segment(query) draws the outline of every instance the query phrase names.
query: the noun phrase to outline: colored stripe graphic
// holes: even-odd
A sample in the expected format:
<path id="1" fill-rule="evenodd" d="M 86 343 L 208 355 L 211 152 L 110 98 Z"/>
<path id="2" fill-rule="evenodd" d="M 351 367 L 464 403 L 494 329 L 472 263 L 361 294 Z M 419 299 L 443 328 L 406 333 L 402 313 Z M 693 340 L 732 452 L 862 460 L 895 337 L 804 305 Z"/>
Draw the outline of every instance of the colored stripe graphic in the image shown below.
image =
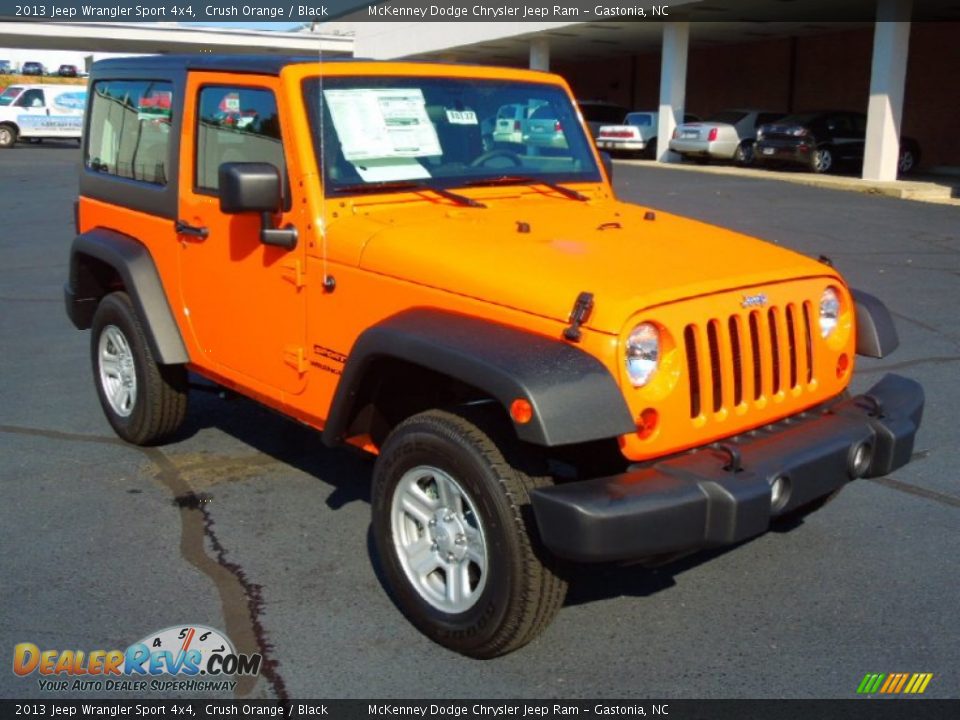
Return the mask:
<path id="1" fill-rule="evenodd" d="M 860 682 L 856 692 L 860 694 L 872 694 L 876 693 L 885 694 L 923 694 L 933 677 L 933 673 L 867 673 Z"/>

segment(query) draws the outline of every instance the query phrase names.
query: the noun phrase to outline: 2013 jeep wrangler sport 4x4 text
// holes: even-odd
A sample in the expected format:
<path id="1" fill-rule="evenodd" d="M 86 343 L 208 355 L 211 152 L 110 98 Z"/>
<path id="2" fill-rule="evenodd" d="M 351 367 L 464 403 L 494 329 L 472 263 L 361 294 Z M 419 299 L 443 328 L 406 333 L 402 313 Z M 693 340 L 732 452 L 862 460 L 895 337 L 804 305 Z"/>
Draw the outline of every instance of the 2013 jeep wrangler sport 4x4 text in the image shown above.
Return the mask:
<path id="1" fill-rule="evenodd" d="M 898 344 L 890 315 L 875 297 L 849 289 L 832 266 L 733 232 L 616 201 L 606 169 L 561 77 L 519 69 L 274 57 L 167 56 L 105 60 L 92 68 L 76 226 L 65 297 L 67 311 L 76 328 L 91 329 L 92 372 L 103 410 L 119 437 L 136 444 L 157 444 L 175 433 L 186 412 L 189 371 L 319 429 L 326 444 L 351 443 L 377 454 L 372 481 L 372 530 L 387 582 L 408 619 L 435 641 L 472 657 L 491 657 L 519 648 L 537 635 L 564 603 L 564 563 L 660 559 L 743 540 L 767 531 L 772 520 L 820 506 L 851 479 L 883 475 L 908 462 L 923 409 L 923 389 L 911 380 L 888 375 L 861 397 L 846 394 L 856 353 L 881 358 Z"/>

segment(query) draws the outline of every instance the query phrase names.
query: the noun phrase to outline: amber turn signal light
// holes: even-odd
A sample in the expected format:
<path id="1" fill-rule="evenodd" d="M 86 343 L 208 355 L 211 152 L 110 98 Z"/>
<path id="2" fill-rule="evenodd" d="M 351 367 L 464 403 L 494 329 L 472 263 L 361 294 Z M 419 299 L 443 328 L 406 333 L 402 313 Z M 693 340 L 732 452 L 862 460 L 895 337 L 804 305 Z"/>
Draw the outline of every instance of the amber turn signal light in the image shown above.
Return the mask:
<path id="1" fill-rule="evenodd" d="M 533 409 L 531 403 L 525 399 L 521 398 L 517 398 L 511 403 L 510 410 L 511 417 L 516 423 L 521 425 L 529 423 L 533 416 Z"/>

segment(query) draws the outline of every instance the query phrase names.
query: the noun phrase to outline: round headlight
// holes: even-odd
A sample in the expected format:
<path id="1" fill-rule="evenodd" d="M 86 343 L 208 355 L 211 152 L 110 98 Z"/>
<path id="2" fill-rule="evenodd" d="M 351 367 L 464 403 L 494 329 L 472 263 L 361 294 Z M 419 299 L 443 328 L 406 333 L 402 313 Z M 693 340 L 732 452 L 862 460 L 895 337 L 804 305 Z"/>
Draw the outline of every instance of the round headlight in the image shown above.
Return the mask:
<path id="1" fill-rule="evenodd" d="M 636 387 L 641 387 L 647 384 L 656 372 L 659 363 L 660 347 L 660 339 L 659 332 L 656 326 L 650 323 L 641 323 L 631 332 L 626 345 L 626 368 L 632 384 Z"/>
<path id="2" fill-rule="evenodd" d="M 834 287 L 827 287 L 823 292 L 820 299 L 819 308 L 819 322 L 821 334 L 823 338 L 828 338 L 833 332 L 837 326 L 840 312 L 841 304 L 838 292 Z"/>

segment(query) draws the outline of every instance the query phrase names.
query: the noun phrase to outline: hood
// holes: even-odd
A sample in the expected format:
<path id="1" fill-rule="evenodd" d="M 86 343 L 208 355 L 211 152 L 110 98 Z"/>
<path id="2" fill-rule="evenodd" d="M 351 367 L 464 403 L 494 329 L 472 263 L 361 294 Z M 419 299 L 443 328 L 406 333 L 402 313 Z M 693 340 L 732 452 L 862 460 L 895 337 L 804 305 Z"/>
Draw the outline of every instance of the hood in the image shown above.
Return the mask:
<path id="1" fill-rule="evenodd" d="M 689 219 L 656 211 L 654 219 L 645 219 L 645 209 L 613 201 L 592 201 L 587 203 L 538 195 L 536 199 L 525 197 L 509 202 L 490 202 L 487 210 L 440 206 L 391 211 L 389 225 L 369 235 L 358 260 L 362 269 L 566 322 L 579 292 L 593 292 L 595 305 L 586 327 L 606 333 L 619 333 L 627 321 L 640 310 L 673 301 L 737 288 L 834 273 L 820 263 L 769 243 Z"/>

